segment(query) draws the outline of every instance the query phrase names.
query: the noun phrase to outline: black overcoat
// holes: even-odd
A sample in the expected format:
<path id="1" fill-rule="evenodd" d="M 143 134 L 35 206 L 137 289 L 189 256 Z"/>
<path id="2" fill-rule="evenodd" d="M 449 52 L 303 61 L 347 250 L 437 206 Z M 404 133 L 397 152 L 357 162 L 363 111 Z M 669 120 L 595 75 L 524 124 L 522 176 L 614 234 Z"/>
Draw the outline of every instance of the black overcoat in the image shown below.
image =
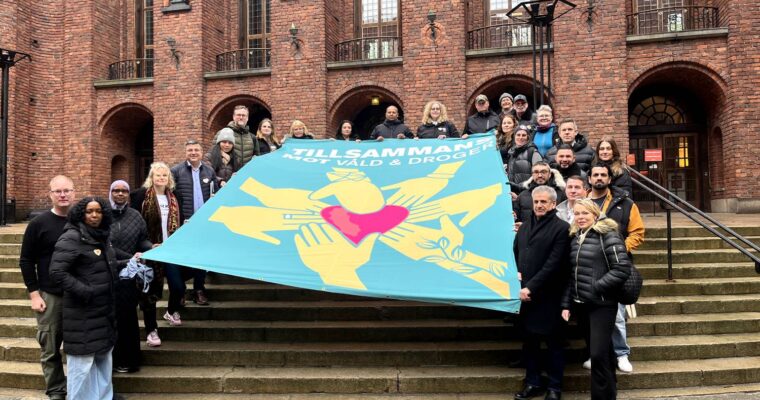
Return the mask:
<path id="1" fill-rule="evenodd" d="M 569 275 L 569 224 L 556 216 L 556 210 L 552 210 L 538 220 L 533 214 L 520 227 L 516 235 L 514 248 L 518 271 L 522 274 L 521 287 L 531 290 L 531 301 L 522 303 L 520 312 L 522 325 L 527 333 L 546 335 L 552 334 L 564 324 L 561 318 L 561 303 Z"/>

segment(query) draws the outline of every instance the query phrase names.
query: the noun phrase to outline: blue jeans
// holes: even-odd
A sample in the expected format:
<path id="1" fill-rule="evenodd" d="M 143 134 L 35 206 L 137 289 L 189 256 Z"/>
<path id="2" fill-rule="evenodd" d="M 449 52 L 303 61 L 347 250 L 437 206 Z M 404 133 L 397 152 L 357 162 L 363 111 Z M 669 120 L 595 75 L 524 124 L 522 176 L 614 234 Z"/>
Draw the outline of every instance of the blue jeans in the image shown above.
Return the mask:
<path id="1" fill-rule="evenodd" d="M 168 312 L 171 314 L 177 311 L 180 307 L 180 302 L 186 291 L 186 285 L 185 283 L 188 279 L 193 278 L 193 291 L 205 290 L 205 283 L 206 271 L 173 264 L 164 264 L 166 276 L 170 292 L 168 306 Z"/>
<path id="2" fill-rule="evenodd" d="M 630 349 L 626 339 L 626 323 L 625 319 L 626 315 L 625 305 L 621 304 L 618 304 L 618 309 L 615 321 L 615 329 L 613 330 L 612 339 L 613 346 L 616 357 L 628 356 L 630 353 Z"/>
<path id="3" fill-rule="evenodd" d="M 93 400 L 102 399 L 109 400 L 113 398 L 112 372 L 112 348 L 100 353 L 85 355 L 67 355 L 68 376 L 67 385 L 68 398 L 72 399 Z"/>

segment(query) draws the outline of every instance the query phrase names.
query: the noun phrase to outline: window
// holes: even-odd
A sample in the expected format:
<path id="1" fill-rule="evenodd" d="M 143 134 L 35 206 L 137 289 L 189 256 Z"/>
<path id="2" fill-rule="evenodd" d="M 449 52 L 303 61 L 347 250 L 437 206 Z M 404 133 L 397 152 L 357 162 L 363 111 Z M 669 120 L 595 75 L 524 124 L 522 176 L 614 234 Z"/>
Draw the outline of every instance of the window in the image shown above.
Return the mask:
<path id="1" fill-rule="evenodd" d="M 136 58 L 154 59 L 153 27 L 153 0 L 136 0 Z"/>
<path id="2" fill-rule="evenodd" d="M 643 126 L 664 125 L 685 124 L 691 122 L 683 109 L 671 99 L 661 96 L 653 96 L 645 99 L 635 106 L 629 116 L 629 126 Z"/>
<path id="3" fill-rule="evenodd" d="M 640 34 L 658 33 L 665 32 L 676 32 L 685 30 L 685 21 L 691 0 L 634 0 L 634 12 L 637 18 L 636 25 Z"/>
<path id="4" fill-rule="evenodd" d="M 356 27 L 356 37 L 362 39 L 360 44 L 363 59 L 374 59 L 395 57 L 399 55 L 399 0 L 357 0 L 356 7 L 357 22 Z"/>
<path id="5" fill-rule="evenodd" d="M 491 46 L 496 47 L 525 46 L 531 45 L 531 27 L 527 25 L 513 21 L 506 15 L 510 10 L 522 3 L 530 0 L 488 0 L 487 20 L 490 27 L 489 31 Z M 514 16 L 521 16 L 525 11 L 518 11 Z"/>
<path id="6" fill-rule="evenodd" d="M 269 57 L 271 45 L 271 25 L 270 21 L 271 9 L 271 0 L 241 0 L 239 9 L 241 18 L 239 40 L 239 46 L 243 49 L 238 56 L 239 69 L 264 68 L 269 66 Z"/>

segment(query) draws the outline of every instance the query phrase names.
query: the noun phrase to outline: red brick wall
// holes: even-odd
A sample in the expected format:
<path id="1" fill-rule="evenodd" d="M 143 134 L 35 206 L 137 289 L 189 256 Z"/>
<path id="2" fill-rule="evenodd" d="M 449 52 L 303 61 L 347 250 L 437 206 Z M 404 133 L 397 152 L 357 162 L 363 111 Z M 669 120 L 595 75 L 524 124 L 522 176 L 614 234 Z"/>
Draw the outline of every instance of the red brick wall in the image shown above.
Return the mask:
<path id="1" fill-rule="evenodd" d="M 11 90 L 10 195 L 19 199 L 19 209 L 47 206 L 44 187 L 51 176 L 62 171 L 74 176 L 80 196 L 92 191 L 105 195 L 113 157 L 123 156 L 126 160 L 114 174 L 134 174 L 133 151 L 139 122 L 153 117 L 155 159 L 173 163 L 182 159 L 185 139 L 202 137 L 208 144 L 214 131 L 229 120 L 234 103 L 259 104 L 272 112 L 276 130 L 287 130 L 293 119 L 302 119 L 314 134 L 333 133 L 338 120 L 368 100 L 368 93 L 379 93 L 402 105 L 408 125 L 417 126 L 425 101 L 435 98 L 447 104 L 451 119 L 461 128 L 477 93 L 484 92 L 495 102 L 504 90 L 531 95 L 531 54 L 500 55 L 481 58 L 465 58 L 466 30 L 486 25 L 482 0 L 436 1 L 415 0 L 401 1 L 402 65 L 326 71 L 336 42 L 354 38 L 354 1 L 272 1 L 272 75 L 206 80 L 203 73 L 215 70 L 215 55 L 237 48 L 238 0 L 192 0 L 192 11 L 162 15 L 160 0 L 154 8 L 155 76 L 152 85 L 94 89 L 93 80 L 105 78 L 108 63 L 135 57 L 134 0 L 88 0 L 83 2 L 0 0 L 0 44 L 33 53 L 34 63 L 22 63 L 13 69 Z M 745 166 L 759 140 L 760 62 L 756 46 L 760 14 L 757 2 L 750 0 L 710 0 L 720 8 L 721 20 L 729 29 L 729 36 L 642 44 L 626 44 L 625 14 L 631 11 L 631 0 L 598 1 L 592 33 L 581 22 L 583 6 L 556 21 L 552 59 L 554 98 L 549 99 L 557 115 L 574 117 L 594 142 L 603 134 L 613 134 L 625 150 L 628 143 L 628 97 L 636 88 L 666 82 L 684 87 L 705 109 L 707 121 L 703 138 L 708 144 L 712 187 L 726 187 L 712 197 L 760 198 L 757 170 Z M 431 42 L 426 17 L 431 9 L 437 12 L 438 41 Z M 174 37 L 182 60 L 178 70 L 170 56 L 166 37 Z M 290 45 L 289 29 L 292 22 L 299 28 L 300 50 Z M 722 131 L 722 141 L 712 133 Z"/>

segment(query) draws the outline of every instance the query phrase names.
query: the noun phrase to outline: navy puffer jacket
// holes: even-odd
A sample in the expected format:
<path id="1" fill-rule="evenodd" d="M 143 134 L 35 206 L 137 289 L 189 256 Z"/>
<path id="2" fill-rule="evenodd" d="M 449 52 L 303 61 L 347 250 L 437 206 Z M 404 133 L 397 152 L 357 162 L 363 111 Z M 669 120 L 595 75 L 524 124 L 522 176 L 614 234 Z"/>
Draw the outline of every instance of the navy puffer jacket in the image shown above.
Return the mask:
<path id="1" fill-rule="evenodd" d="M 568 309 L 573 302 L 588 303 L 599 305 L 614 305 L 618 303 L 618 294 L 630 274 L 631 268 L 631 263 L 627 254 L 625 245 L 617 230 L 617 225 L 611 218 L 602 218 L 591 227 L 584 237 L 576 232 L 571 239 L 570 261 L 572 266 L 570 279 L 564 294 L 562 303 L 563 309 Z"/>
<path id="2" fill-rule="evenodd" d="M 180 207 L 183 220 L 182 223 L 187 219 L 191 218 L 194 213 L 192 168 L 186 160 L 170 168 L 175 182 L 175 186 L 174 193 L 177 198 Z M 213 168 L 201 162 L 199 176 L 201 189 L 204 203 L 209 200 L 211 194 L 212 184 L 214 192 L 219 189 L 219 183 Z"/>

